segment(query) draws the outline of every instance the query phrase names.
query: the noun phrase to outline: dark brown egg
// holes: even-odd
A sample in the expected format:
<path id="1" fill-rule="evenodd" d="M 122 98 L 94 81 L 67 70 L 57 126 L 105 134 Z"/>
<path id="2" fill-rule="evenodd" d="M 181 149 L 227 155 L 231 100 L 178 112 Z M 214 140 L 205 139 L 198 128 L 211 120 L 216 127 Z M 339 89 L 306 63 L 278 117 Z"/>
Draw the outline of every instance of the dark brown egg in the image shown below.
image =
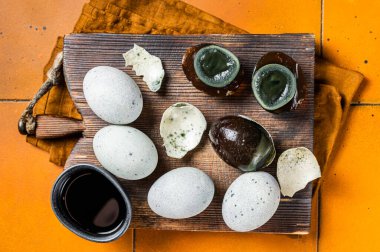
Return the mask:
<path id="1" fill-rule="evenodd" d="M 220 158 L 228 164 L 243 171 L 253 171 L 268 166 L 273 160 L 276 154 L 274 143 L 271 136 L 264 127 L 249 118 L 241 116 L 226 116 L 216 121 L 211 127 L 209 133 L 209 138 L 214 149 Z"/>
<path id="2" fill-rule="evenodd" d="M 243 80 L 243 72 L 238 59 L 232 52 L 222 47 L 212 44 L 202 44 L 188 48 L 182 60 L 182 64 L 183 70 L 188 80 L 198 89 L 210 95 L 217 96 L 225 96 L 234 95 L 240 87 Z"/>
<path id="3" fill-rule="evenodd" d="M 281 52 L 270 52 L 261 57 L 255 67 L 252 78 L 252 89 L 259 104 L 266 110 L 270 112 L 277 113 L 296 109 L 298 105 L 300 105 L 304 99 L 306 92 L 306 84 L 301 67 L 299 65 L 293 58 Z"/>

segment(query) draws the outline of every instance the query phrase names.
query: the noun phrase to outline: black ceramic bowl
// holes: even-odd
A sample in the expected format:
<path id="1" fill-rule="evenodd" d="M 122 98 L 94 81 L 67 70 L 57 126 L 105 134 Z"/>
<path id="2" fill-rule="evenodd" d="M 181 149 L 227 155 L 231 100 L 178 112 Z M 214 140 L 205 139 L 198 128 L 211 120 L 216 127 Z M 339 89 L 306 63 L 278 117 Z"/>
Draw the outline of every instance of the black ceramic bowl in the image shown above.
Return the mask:
<path id="1" fill-rule="evenodd" d="M 130 225 L 132 214 L 132 207 L 127 195 L 123 188 L 119 183 L 115 176 L 103 169 L 89 164 L 79 164 L 71 167 L 64 171 L 57 179 L 53 187 L 51 197 L 51 206 L 57 218 L 64 226 L 77 235 L 88 240 L 96 242 L 109 242 L 115 240 L 124 234 Z M 93 174 L 105 180 L 111 188 L 120 194 L 118 195 L 119 201 L 119 208 L 123 210 L 119 212 L 120 223 L 114 228 L 105 232 L 93 232 L 77 221 L 72 216 L 69 212 L 64 199 L 65 198 L 64 193 L 65 188 L 69 182 L 85 173 Z M 80 206 L 84 208 L 89 206 Z"/>

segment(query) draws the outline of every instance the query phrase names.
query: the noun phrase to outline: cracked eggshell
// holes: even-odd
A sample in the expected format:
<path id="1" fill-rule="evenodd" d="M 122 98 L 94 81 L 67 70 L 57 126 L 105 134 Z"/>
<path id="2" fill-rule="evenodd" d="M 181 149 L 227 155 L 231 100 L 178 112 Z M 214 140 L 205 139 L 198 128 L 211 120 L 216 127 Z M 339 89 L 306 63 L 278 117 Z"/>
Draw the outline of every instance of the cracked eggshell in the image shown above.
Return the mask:
<path id="1" fill-rule="evenodd" d="M 158 154 L 155 146 L 151 139 L 142 132 L 132 127 L 111 125 L 103 128 L 98 131 L 94 137 L 93 142 L 93 149 L 96 157 L 103 167 L 118 177 L 129 180 L 136 180 L 144 178 L 151 174 L 156 168 L 158 160 Z"/>
<path id="2" fill-rule="evenodd" d="M 139 88 L 133 79 L 121 70 L 107 66 L 98 66 L 88 71 L 85 76 L 83 82 L 83 89 L 84 95 L 89 106 L 96 115 L 105 121 L 112 124 L 127 124 L 136 120 L 141 113 L 143 106 L 143 102 L 142 95 Z"/>
<path id="3" fill-rule="evenodd" d="M 132 65 L 133 66 L 132 70 L 134 70 L 138 76 L 143 76 L 143 79 L 146 83 L 151 91 L 156 92 L 160 89 L 162 82 L 165 73 L 160 58 L 156 57 L 157 56 L 152 55 L 143 48 L 135 44 L 134 43 L 134 47 L 122 55 L 124 56 L 126 66 Z"/>
<path id="4" fill-rule="evenodd" d="M 203 133 L 206 129 L 207 123 L 205 118 L 200 110 L 191 104 L 180 102 L 182 103 L 177 103 L 169 107 L 163 114 L 160 125 L 160 134 L 163 139 L 167 155 L 174 158 L 181 158 L 185 156 L 188 151 L 192 150 L 200 143 Z"/>
<path id="5" fill-rule="evenodd" d="M 200 213 L 206 209 L 212 201 L 214 194 L 214 183 L 208 175 L 199 169 L 191 167 L 181 167 L 168 172 L 159 178 L 151 187 L 148 194 L 148 203 L 153 212 L 165 218 L 178 219 L 182 219 L 192 217 Z"/>
<path id="6" fill-rule="evenodd" d="M 280 156 L 277 163 L 277 176 L 280 184 L 282 195 L 292 197 L 295 193 L 305 188 L 308 183 L 322 176 L 321 175 L 320 167 L 313 153 L 308 149 L 304 147 L 299 147 L 285 150 Z"/>
<path id="7" fill-rule="evenodd" d="M 266 223 L 275 214 L 280 202 L 280 188 L 275 178 L 267 172 L 250 172 L 241 175 L 233 182 L 227 190 L 224 197 L 222 207 L 222 212 L 223 218 L 228 227 L 235 231 L 244 232 L 251 231 L 258 228 Z"/>

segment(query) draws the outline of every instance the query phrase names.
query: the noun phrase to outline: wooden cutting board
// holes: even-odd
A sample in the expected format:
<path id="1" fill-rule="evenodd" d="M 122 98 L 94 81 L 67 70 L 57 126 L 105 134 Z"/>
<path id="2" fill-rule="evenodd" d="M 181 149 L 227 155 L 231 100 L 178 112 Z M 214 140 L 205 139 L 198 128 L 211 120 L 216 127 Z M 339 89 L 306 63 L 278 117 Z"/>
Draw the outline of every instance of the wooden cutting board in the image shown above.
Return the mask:
<path id="1" fill-rule="evenodd" d="M 96 66 L 103 65 L 115 67 L 129 74 L 137 83 L 143 94 L 144 106 L 142 114 L 131 126 L 138 128 L 150 137 L 156 145 L 159 156 L 158 166 L 152 175 L 142 180 L 134 181 L 121 180 L 133 204 L 133 213 L 132 228 L 145 228 L 171 230 L 212 231 L 230 231 L 223 221 L 221 211 L 222 199 L 227 188 L 242 172 L 225 164 L 214 152 L 207 137 L 207 129 L 199 146 L 180 160 L 170 158 L 166 155 L 162 140 L 159 134 L 159 126 L 162 115 L 166 108 L 177 102 L 188 102 L 199 108 L 205 116 L 209 126 L 221 116 L 242 114 L 251 117 L 266 127 L 273 137 L 278 155 L 273 163 L 263 170 L 274 175 L 278 156 L 285 150 L 292 147 L 303 146 L 313 150 L 314 75 L 314 35 L 308 34 L 262 35 L 189 35 L 181 36 L 147 35 L 97 34 L 74 34 L 65 36 L 64 45 L 64 72 L 70 93 L 79 111 L 82 115 L 85 128 L 83 135 L 75 147 L 66 163 L 66 168 L 79 163 L 90 163 L 100 166 L 94 155 L 92 144 L 93 137 L 97 131 L 108 124 L 96 116 L 89 107 L 83 95 L 82 82 L 87 71 Z M 162 218 L 150 210 L 146 200 L 148 191 L 155 180 L 168 171 L 182 166 L 192 166 L 202 169 L 213 179 L 216 189 L 215 196 L 210 206 L 198 216 L 182 220 L 174 220 Z M 300 65 L 304 72 L 307 83 L 307 97 L 297 110 L 277 115 L 264 111 L 257 103 L 250 88 L 251 76 L 255 64 L 261 56 L 270 51 L 281 51 L 293 57 Z M 237 55 L 246 74 L 244 84 L 246 89 L 241 97 L 211 97 L 195 89 L 186 78 L 181 68 L 181 59 L 187 48 L 201 43 L 215 43 L 225 47 Z M 312 187 L 310 183 L 305 189 L 297 193 L 293 198 L 283 197 L 276 213 L 266 224 L 254 232 L 307 234 L 310 226 Z M 150 91 L 140 77 L 136 76 L 130 67 L 126 67 L 122 54 L 132 48 L 134 43 L 143 47 L 149 52 L 162 60 L 166 76 L 161 89 L 156 94 Z"/>

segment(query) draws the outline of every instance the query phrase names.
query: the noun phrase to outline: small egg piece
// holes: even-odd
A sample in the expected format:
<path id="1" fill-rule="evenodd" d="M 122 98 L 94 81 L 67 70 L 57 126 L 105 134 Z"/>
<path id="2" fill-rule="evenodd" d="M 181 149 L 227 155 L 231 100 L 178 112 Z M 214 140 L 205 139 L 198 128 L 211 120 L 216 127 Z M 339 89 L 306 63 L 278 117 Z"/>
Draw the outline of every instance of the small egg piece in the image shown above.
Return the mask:
<path id="1" fill-rule="evenodd" d="M 143 79 L 148 86 L 149 89 L 153 92 L 157 92 L 160 88 L 165 74 L 161 60 L 161 59 L 153 55 L 152 55 L 143 48 L 135 44 L 134 43 L 134 47 L 122 55 L 124 56 L 126 66 L 132 65 L 134 70 L 138 76 L 143 76 Z"/>
<path id="2" fill-rule="evenodd" d="M 222 205 L 222 215 L 224 220 L 228 227 L 235 231 L 242 232 L 247 232 L 258 228 L 270 220 L 275 213 L 280 203 L 280 188 L 275 178 L 267 172 L 250 172 L 241 175 L 230 185 L 225 194 Z"/>
<path id="3" fill-rule="evenodd" d="M 160 134 L 163 139 L 166 152 L 169 157 L 178 158 L 178 159 L 184 157 L 187 153 L 195 148 L 200 142 L 203 134 L 207 127 L 207 123 L 205 118 L 200 110 L 191 104 L 189 103 L 179 102 L 181 103 L 176 103 L 169 107 L 163 114 L 160 125 Z"/>
<path id="4" fill-rule="evenodd" d="M 103 167 L 118 177 L 129 180 L 136 180 L 144 178 L 151 174 L 156 168 L 158 161 L 158 155 L 156 147 L 150 138 L 142 132 L 132 127 L 115 125 L 110 125 L 99 130 L 95 135 L 93 141 L 93 149 L 96 157 Z"/>
<path id="5" fill-rule="evenodd" d="M 96 115 L 105 121 L 112 124 L 127 124 L 136 120 L 142 112 L 143 104 L 142 95 L 139 88 L 133 79 L 121 70 L 107 66 L 98 66 L 88 71 L 85 76 L 83 82 L 83 90 L 85 98 L 89 106 Z"/>
<path id="6" fill-rule="evenodd" d="M 188 48 L 182 60 L 182 64 L 183 70 L 188 80 L 198 89 L 210 95 L 217 96 L 227 96 L 235 94 L 238 90 L 243 80 L 243 71 L 240 65 L 239 59 L 230 51 L 222 47 L 212 44 L 201 44 L 193 47 Z"/>
<path id="7" fill-rule="evenodd" d="M 258 103 L 266 110 L 273 113 L 280 113 L 284 111 L 294 110 L 301 104 L 304 99 L 306 91 L 306 84 L 301 67 L 292 57 L 280 52 L 270 52 L 261 57 L 255 67 L 252 78 L 252 89 Z"/>
<path id="8" fill-rule="evenodd" d="M 199 214 L 207 208 L 213 199 L 214 193 L 214 183 L 208 175 L 199 169 L 192 167 L 181 167 L 168 172 L 159 178 L 151 187 L 148 194 L 148 203 L 153 212 L 165 218 L 180 219 L 189 218 Z"/>
<path id="9" fill-rule="evenodd" d="M 209 133 L 209 139 L 214 150 L 223 161 L 230 165 L 243 171 L 255 171 L 270 165 L 274 158 L 275 158 L 276 152 L 273 140 L 268 131 L 262 126 L 250 118 L 243 116 L 228 116 L 218 119 L 211 127 Z"/>
<path id="10" fill-rule="evenodd" d="M 277 175 L 280 185 L 281 189 L 281 193 L 285 196 L 293 197 L 295 193 L 305 188 L 308 183 L 316 179 L 321 177 L 320 167 L 318 163 L 316 158 L 310 150 L 304 147 L 298 147 L 289 149 L 283 152 L 280 156 L 277 163 Z"/>

